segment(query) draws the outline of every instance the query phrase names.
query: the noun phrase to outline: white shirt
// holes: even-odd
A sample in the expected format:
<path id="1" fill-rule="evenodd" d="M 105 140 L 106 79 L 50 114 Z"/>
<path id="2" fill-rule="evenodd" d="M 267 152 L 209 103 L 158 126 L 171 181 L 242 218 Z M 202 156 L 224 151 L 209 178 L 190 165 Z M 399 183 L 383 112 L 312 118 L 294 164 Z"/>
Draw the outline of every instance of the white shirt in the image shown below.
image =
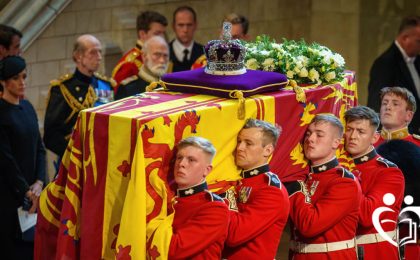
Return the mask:
<path id="1" fill-rule="evenodd" d="M 398 48 L 403 56 L 412 78 L 414 82 L 414 83 L 418 96 L 420 96 L 420 77 L 415 67 L 414 63 L 416 59 L 416 56 L 412 57 L 409 57 L 406 53 L 405 51 L 395 39 L 395 43 Z M 400 86 L 403 87 L 405 86 Z"/>
<path id="2" fill-rule="evenodd" d="M 186 47 L 176 39 L 175 39 L 172 45 L 173 46 L 173 50 L 175 55 L 178 60 L 179 61 L 183 61 L 184 54 L 184 50 L 187 49 L 188 49 L 188 60 L 192 59 L 191 58 L 192 50 L 194 42 L 193 40 L 188 47 Z"/>

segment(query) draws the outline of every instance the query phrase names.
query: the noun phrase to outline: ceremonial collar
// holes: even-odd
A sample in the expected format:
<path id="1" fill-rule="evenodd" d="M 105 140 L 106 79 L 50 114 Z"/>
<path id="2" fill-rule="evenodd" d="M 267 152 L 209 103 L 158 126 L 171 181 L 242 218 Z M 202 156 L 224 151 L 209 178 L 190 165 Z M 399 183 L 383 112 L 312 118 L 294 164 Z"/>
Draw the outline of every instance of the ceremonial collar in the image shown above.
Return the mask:
<path id="1" fill-rule="evenodd" d="M 333 158 L 333 159 L 325 163 L 318 165 L 312 166 L 310 167 L 310 171 L 313 173 L 320 173 L 331 169 L 334 168 L 339 165 L 338 161 L 336 157 Z"/>
<path id="2" fill-rule="evenodd" d="M 256 176 L 261 173 L 269 172 L 270 170 L 269 165 L 267 164 L 251 169 L 247 170 L 242 170 L 241 174 L 242 178 L 248 178 Z"/>
<path id="3" fill-rule="evenodd" d="M 90 76 L 86 76 L 88 75 L 83 74 L 76 68 L 74 75 L 74 77 L 83 82 L 89 84 L 91 84 L 92 80 L 92 77 Z"/>
<path id="4" fill-rule="evenodd" d="M 357 164 L 361 164 L 370 160 L 376 157 L 377 153 L 375 149 L 374 148 L 365 154 L 355 158 L 353 158 L 354 163 Z"/>
<path id="5" fill-rule="evenodd" d="M 385 129 L 382 129 L 380 134 L 382 138 L 386 140 L 401 139 L 405 138 L 405 137 L 409 136 L 408 126 L 403 128 L 398 130 L 393 131 L 389 131 Z"/>
<path id="6" fill-rule="evenodd" d="M 145 81 L 149 83 L 158 81 L 159 79 L 151 74 L 150 70 L 146 68 L 146 65 L 144 65 L 140 67 L 139 72 L 138 74 L 140 78 L 141 78 Z"/>
<path id="7" fill-rule="evenodd" d="M 187 188 L 181 189 L 177 189 L 177 196 L 180 197 L 185 197 L 193 195 L 206 190 L 208 189 L 207 184 L 205 181 L 201 183 L 194 186 L 189 187 Z"/>

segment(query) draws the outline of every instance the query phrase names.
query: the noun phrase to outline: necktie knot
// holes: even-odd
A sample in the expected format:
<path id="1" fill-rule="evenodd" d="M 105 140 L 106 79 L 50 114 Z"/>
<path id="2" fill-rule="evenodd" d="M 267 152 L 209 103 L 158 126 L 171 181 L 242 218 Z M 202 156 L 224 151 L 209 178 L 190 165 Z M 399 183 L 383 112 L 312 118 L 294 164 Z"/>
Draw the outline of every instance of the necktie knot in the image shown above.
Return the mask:
<path id="1" fill-rule="evenodd" d="M 183 62 L 187 62 L 188 61 L 188 57 L 189 51 L 188 49 L 184 49 L 183 54 L 184 52 L 183 61 Z"/>

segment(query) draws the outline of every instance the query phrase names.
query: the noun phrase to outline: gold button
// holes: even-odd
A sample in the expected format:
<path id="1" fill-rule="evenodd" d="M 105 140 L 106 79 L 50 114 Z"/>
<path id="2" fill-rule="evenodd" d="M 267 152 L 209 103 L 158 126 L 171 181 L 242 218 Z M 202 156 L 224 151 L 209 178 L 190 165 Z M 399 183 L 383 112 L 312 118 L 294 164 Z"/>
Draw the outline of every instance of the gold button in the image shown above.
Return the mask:
<path id="1" fill-rule="evenodd" d="M 78 86 L 76 86 L 75 89 L 76 91 L 80 91 L 80 87 Z"/>
<path id="2" fill-rule="evenodd" d="M 80 97 L 78 98 L 79 102 L 82 102 L 84 100 L 82 99 L 84 98 Z"/>

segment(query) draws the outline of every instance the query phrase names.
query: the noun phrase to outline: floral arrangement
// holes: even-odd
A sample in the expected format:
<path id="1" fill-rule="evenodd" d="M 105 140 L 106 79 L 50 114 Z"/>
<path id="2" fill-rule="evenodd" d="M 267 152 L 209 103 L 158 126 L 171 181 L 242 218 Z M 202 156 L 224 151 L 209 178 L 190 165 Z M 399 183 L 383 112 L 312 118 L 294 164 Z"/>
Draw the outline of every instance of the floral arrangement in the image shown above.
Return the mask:
<path id="1" fill-rule="evenodd" d="M 245 42 L 243 43 L 247 49 L 245 60 L 245 65 L 248 69 L 280 72 L 286 75 L 289 80 L 294 80 L 299 84 L 316 84 L 336 82 L 343 78 L 345 61 L 341 55 L 332 51 L 328 48 L 317 43 L 307 44 L 304 40 L 296 41 L 283 39 L 283 43 L 277 43 L 265 35 L 257 37 L 255 42 Z"/>

